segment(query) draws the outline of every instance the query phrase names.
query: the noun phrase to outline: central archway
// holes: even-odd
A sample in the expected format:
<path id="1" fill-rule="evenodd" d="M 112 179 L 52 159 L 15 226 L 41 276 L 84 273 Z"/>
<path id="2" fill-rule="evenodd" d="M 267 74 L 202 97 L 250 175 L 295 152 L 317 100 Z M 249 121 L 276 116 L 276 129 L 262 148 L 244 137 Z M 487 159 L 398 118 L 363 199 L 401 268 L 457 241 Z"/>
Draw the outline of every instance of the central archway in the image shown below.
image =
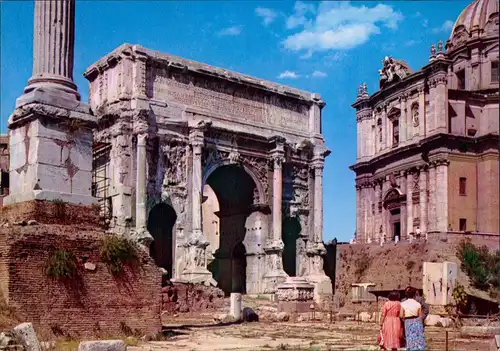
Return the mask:
<path id="1" fill-rule="evenodd" d="M 219 246 L 213 255 L 214 259 L 208 267 L 219 286 L 226 294 L 233 292 L 246 293 L 246 252 L 243 242 L 245 235 L 245 222 L 251 212 L 256 184 L 244 168 L 238 165 L 222 165 L 213 171 L 208 177 L 206 182 L 214 192 L 218 200 L 219 210 L 215 214 L 219 219 Z"/>

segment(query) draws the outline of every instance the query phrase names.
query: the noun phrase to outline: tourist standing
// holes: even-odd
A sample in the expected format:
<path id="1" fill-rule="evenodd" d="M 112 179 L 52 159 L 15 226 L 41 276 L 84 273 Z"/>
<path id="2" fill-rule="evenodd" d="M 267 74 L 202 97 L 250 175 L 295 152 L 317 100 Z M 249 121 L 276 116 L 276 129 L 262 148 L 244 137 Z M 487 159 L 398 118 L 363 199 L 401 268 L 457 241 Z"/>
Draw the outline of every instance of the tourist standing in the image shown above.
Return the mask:
<path id="1" fill-rule="evenodd" d="M 403 311 L 405 337 L 406 341 L 406 348 L 408 351 L 419 350 L 426 350 L 426 344 L 423 324 L 424 322 L 421 304 L 415 300 L 416 293 L 416 289 L 411 287 L 405 288 L 405 295 L 407 299 L 401 303 Z"/>
<path id="2" fill-rule="evenodd" d="M 402 311 L 401 303 L 399 302 L 400 298 L 399 292 L 393 291 L 388 295 L 389 301 L 385 302 L 381 311 L 381 338 L 380 347 L 384 350 L 396 350 L 401 347 L 402 331 L 401 321 Z"/>

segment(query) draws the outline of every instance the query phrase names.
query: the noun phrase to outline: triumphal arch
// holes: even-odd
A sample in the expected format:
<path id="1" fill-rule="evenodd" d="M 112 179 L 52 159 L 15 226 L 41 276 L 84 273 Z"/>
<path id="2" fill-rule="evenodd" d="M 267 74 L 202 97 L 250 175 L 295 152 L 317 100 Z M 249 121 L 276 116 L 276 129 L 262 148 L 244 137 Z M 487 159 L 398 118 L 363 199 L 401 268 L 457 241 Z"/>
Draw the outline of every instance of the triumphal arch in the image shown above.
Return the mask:
<path id="1" fill-rule="evenodd" d="M 90 81 L 89 102 L 99 121 L 99 127 L 94 136 L 94 168 L 93 195 L 98 198 L 113 230 L 133 236 L 148 244 L 157 264 L 165 269 L 170 278 L 194 282 L 215 281 L 226 292 L 242 292 L 250 294 L 274 293 L 277 285 L 289 276 L 302 276 L 315 284 L 320 293 L 328 293 L 331 283 L 324 273 L 322 255 L 326 254 L 322 239 L 323 212 L 322 183 L 324 160 L 329 153 L 321 133 L 321 111 L 325 104 L 320 96 L 208 65 L 146 49 L 137 45 L 124 44 L 92 65 L 84 75 Z"/>

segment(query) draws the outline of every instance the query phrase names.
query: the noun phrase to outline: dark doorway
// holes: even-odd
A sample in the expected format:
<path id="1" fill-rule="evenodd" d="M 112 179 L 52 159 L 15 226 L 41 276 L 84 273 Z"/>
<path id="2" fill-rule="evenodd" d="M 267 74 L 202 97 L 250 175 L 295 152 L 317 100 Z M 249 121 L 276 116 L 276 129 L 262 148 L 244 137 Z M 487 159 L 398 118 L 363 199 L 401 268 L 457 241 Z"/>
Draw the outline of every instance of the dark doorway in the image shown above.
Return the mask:
<path id="1" fill-rule="evenodd" d="M 282 239 L 284 244 L 283 255 L 283 267 L 285 272 L 290 276 L 296 276 L 297 260 L 297 240 L 301 231 L 300 221 L 295 217 L 287 217 L 283 222 L 282 235 Z"/>
<path id="2" fill-rule="evenodd" d="M 214 260 L 208 267 L 212 273 L 213 277 L 218 283 L 218 287 L 222 289 L 227 295 L 233 292 L 246 292 L 246 251 L 244 245 L 242 244 L 245 237 L 245 222 L 251 210 L 255 185 L 252 179 L 240 165 L 228 165 L 217 168 L 208 178 L 207 182 L 216 194 L 219 205 L 219 212 L 216 213 L 219 218 L 219 225 L 220 231 L 219 248 L 214 255 Z"/>
<path id="3" fill-rule="evenodd" d="M 174 209 L 169 204 L 161 203 L 154 206 L 149 213 L 147 228 L 154 240 L 150 247 L 150 255 L 158 266 L 167 270 L 169 279 L 172 278 L 173 256 L 173 230 L 177 217 Z"/>
<path id="4" fill-rule="evenodd" d="M 391 213 L 392 233 L 392 237 L 393 241 L 399 241 L 401 238 L 401 230 L 400 213 L 400 209 L 395 209 L 390 212 Z"/>

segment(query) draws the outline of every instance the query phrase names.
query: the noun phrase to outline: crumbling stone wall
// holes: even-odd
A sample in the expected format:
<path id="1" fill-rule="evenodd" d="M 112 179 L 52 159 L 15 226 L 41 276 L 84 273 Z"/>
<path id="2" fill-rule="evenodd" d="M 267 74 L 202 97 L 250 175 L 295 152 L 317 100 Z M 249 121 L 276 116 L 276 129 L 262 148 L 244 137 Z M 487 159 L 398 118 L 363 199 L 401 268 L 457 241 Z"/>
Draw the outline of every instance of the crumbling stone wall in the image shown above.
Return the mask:
<path id="1" fill-rule="evenodd" d="M 0 227 L 0 287 L 9 306 L 13 307 L 21 319 L 33 323 L 37 331 L 51 332 L 57 336 L 64 336 L 78 338 L 120 335 L 132 331 L 143 334 L 156 333 L 161 329 L 160 315 L 161 301 L 161 273 L 146 253 L 140 252 L 139 265 L 135 268 L 126 267 L 123 277 L 116 278 L 108 270 L 107 266 L 100 259 L 101 238 L 107 234 L 82 227 L 57 225 L 14 226 Z M 73 279 L 70 284 L 48 277 L 45 271 L 50 254 L 57 250 L 65 250 L 73 253 L 77 260 L 77 279 Z"/>
<path id="2" fill-rule="evenodd" d="M 169 313 L 174 313 L 199 312 L 220 309 L 224 304 L 224 292 L 220 289 L 215 287 L 202 285 L 203 284 L 179 283 L 175 283 L 169 282 L 169 284 L 162 288 L 162 311 Z"/>

